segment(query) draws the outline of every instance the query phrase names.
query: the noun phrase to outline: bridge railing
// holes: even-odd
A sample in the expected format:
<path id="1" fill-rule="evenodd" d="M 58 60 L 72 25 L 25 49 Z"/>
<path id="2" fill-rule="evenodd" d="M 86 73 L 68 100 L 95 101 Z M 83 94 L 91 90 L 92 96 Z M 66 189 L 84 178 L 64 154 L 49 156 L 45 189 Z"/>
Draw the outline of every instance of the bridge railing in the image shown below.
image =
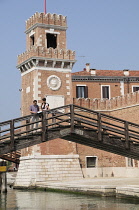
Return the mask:
<path id="1" fill-rule="evenodd" d="M 116 136 L 124 140 L 127 150 L 129 147 L 129 140 L 131 143 L 131 141 L 135 143 L 139 143 L 139 125 L 131 122 L 125 121 L 125 120 L 110 116 L 96 111 L 85 108 L 75 105 L 74 106 L 74 120 L 77 120 L 78 124 L 79 123 L 86 128 L 96 130 L 98 134 L 98 140 L 101 141 L 103 140 L 102 135 L 103 132 L 107 133 L 112 136 Z"/>
<path id="2" fill-rule="evenodd" d="M 14 149 L 14 144 L 15 140 L 22 136 L 32 135 L 36 132 L 38 134 L 42 136 L 42 141 L 46 141 L 46 139 L 50 129 L 62 128 L 62 126 L 67 126 L 71 128 L 71 133 L 74 133 L 74 130 L 77 126 L 82 128 L 91 130 L 95 130 L 98 135 L 98 141 L 103 141 L 103 133 L 107 134 L 111 136 L 116 136 L 122 139 L 125 143 L 126 148 L 129 149 L 130 144 L 128 143 L 131 141 L 138 144 L 139 142 L 139 125 L 134 123 L 130 122 L 114 117 L 86 108 L 71 104 L 69 105 L 59 107 L 46 111 L 37 114 L 39 117 L 37 121 L 33 122 L 32 119 L 32 115 L 25 116 L 0 123 L 1 130 L 0 131 L 0 146 L 3 142 L 5 144 L 10 142 L 12 152 Z"/>
<path id="3" fill-rule="evenodd" d="M 70 122 L 70 105 L 66 105 L 68 106 L 57 107 L 57 108 L 35 114 L 38 119 L 39 120 L 33 121 L 32 120 L 33 114 L 18 118 L 3 122 L 0 123 L 0 140 L 1 144 L 3 142 L 5 143 L 11 141 L 11 148 L 13 148 L 14 142 L 14 140 L 20 136 L 30 134 L 35 132 L 41 132 L 44 139 L 44 135 L 45 135 L 47 130 L 51 128 L 57 127 L 60 125 L 65 125 L 65 123 Z"/>

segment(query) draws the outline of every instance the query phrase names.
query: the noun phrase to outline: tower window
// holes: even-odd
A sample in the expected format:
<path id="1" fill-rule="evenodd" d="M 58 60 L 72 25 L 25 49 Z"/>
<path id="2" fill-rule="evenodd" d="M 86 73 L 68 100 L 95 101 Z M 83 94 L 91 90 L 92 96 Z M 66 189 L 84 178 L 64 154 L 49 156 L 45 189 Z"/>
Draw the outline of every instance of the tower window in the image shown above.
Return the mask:
<path id="1" fill-rule="evenodd" d="M 86 86 L 76 86 L 76 98 L 88 98 L 88 87 Z"/>
<path id="2" fill-rule="evenodd" d="M 47 42 L 47 48 L 51 48 L 50 47 L 55 49 L 56 47 L 57 49 L 57 35 L 56 34 L 52 34 L 48 33 L 46 34 Z"/>
<path id="3" fill-rule="evenodd" d="M 31 46 L 35 44 L 35 39 L 33 34 L 30 38 L 31 42 Z"/>

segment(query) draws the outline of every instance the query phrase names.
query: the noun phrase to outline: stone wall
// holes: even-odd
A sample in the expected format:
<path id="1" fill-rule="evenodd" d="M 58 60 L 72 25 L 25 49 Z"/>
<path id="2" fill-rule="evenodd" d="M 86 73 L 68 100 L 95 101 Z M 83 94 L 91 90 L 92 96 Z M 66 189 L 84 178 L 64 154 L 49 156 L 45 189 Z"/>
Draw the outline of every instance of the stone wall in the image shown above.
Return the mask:
<path id="1" fill-rule="evenodd" d="M 122 178 L 129 177 L 127 178 L 131 177 L 132 179 L 132 177 L 136 178 L 134 177 L 139 177 L 139 169 L 134 167 L 99 167 L 95 168 L 83 168 L 83 173 L 85 178 L 89 178 L 104 177 L 104 178 L 109 177 L 117 177 Z"/>
<path id="2" fill-rule="evenodd" d="M 35 186 L 36 183 L 39 182 L 55 181 L 66 180 L 80 179 L 83 177 L 79 162 L 79 155 L 48 155 L 50 156 L 45 155 L 41 155 L 39 156 L 34 156 L 22 157 L 20 161 L 20 165 L 15 182 L 15 186 Z"/>

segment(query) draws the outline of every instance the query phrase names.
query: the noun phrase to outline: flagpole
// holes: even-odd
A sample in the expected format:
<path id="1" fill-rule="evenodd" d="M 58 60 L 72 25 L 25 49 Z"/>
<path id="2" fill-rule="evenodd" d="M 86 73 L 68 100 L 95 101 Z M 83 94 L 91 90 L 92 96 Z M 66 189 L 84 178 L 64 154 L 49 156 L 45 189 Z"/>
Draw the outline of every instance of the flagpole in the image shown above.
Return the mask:
<path id="1" fill-rule="evenodd" d="M 44 12 L 46 15 L 46 0 L 44 0 Z"/>

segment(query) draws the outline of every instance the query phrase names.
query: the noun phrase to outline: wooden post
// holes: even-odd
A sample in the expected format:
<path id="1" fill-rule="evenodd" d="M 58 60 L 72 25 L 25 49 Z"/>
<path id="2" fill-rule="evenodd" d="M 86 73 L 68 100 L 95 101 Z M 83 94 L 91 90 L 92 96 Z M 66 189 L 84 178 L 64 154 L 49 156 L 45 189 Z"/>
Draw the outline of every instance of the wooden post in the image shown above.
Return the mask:
<path id="1" fill-rule="evenodd" d="M 130 148 L 129 135 L 128 124 L 127 120 L 124 124 L 125 128 L 125 145 L 126 149 L 129 149 Z"/>
<path id="2" fill-rule="evenodd" d="M 30 129 L 30 125 L 27 124 L 30 123 L 30 119 L 27 119 L 26 122 L 26 131 L 29 131 Z"/>
<path id="3" fill-rule="evenodd" d="M 47 114 L 44 110 L 42 113 L 42 142 L 46 141 L 46 134 L 48 127 L 45 126 L 48 124 L 48 119 L 47 121 L 48 116 L 48 112 Z"/>
<path id="4" fill-rule="evenodd" d="M 5 161 L 1 161 L 0 164 L 0 192 L 3 193 L 7 193 L 7 174 L 6 171 L 7 173 L 7 169 L 6 162 Z"/>
<path id="5" fill-rule="evenodd" d="M 7 193 L 7 174 L 8 173 L 4 172 L 2 173 L 1 174 L 2 183 L 1 186 L 1 192 L 3 193 Z"/>
<path id="6" fill-rule="evenodd" d="M 70 106 L 70 116 L 71 120 L 70 118 L 71 129 L 71 133 L 74 133 L 74 105 L 72 103 Z"/>
<path id="7" fill-rule="evenodd" d="M 98 141 L 102 141 L 102 130 L 101 117 L 101 113 L 97 113 L 97 117 L 98 123 L 97 121 L 98 125 Z"/>
<path id="8" fill-rule="evenodd" d="M 10 134 L 11 146 L 10 144 L 11 148 L 11 151 L 15 150 L 14 149 L 14 120 L 11 120 L 10 125 Z"/>
<path id="9" fill-rule="evenodd" d="M 55 117 L 56 113 L 52 113 L 52 118 L 53 116 L 52 120 L 52 123 L 56 123 L 56 118 Z M 52 127 L 55 127 L 57 125 L 52 125 Z"/>

